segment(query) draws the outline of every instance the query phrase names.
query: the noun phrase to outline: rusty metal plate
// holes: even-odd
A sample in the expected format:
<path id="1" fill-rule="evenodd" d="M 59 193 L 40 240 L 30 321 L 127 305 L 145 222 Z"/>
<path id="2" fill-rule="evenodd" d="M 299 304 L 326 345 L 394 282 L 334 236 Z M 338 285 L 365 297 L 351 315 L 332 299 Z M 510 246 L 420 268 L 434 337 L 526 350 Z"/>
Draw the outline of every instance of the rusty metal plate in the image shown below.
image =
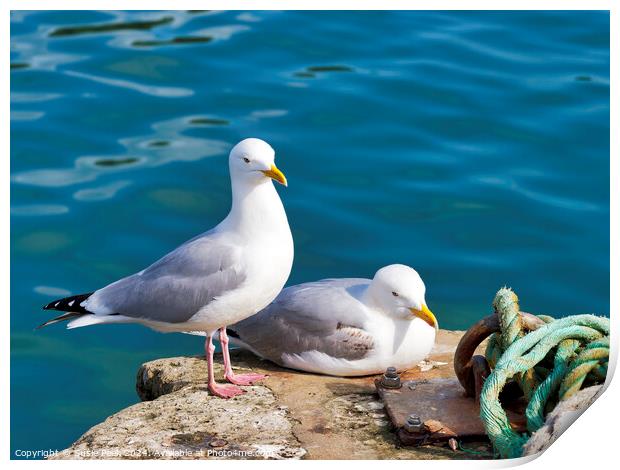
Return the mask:
<path id="1" fill-rule="evenodd" d="M 487 440 L 482 422 L 479 416 L 479 406 L 473 398 L 466 397 L 464 390 L 456 378 L 437 378 L 429 380 L 418 380 L 404 381 L 400 389 L 389 389 L 381 386 L 380 381 L 376 381 L 376 387 L 391 421 L 396 428 L 398 436 L 402 443 L 406 445 L 420 445 L 446 441 L 452 438 L 463 440 Z M 523 414 L 523 404 L 520 400 L 509 406 L 507 411 L 508 417 L 514 430 L 518 432 L 525 432 L 525 418 Z M 403 427 L 410 414 L 418 415 L 424 424 L 423 431 L 413 433 L 405 431 Z"/>

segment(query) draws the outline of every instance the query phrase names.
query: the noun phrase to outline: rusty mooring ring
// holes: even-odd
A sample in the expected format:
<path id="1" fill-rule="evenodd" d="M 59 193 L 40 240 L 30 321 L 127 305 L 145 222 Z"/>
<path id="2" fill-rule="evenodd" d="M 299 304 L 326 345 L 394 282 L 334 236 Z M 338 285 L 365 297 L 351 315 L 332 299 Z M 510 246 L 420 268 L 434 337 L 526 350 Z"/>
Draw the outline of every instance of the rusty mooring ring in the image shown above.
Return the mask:
<path id="1" fill-rule="evenodd" d="M 454 359 L 454 370 L 459 381 L 465 390 L 467 396 L 477 397 L 482 384 L 480 380 L 482 374 L 488 373 L 488 365 L 484 356 L 474 355 L 475 350 L 487 337 L 496 332 L 500 331 L 499 319 L 495 313 L 480 320 L 469 328 L 460 340 L 455 352 Z M 545 324 L 543 320 L 534 315 L 524 312 L 520 312 L 524 327 L 531 331 L 536 329 Z"/>

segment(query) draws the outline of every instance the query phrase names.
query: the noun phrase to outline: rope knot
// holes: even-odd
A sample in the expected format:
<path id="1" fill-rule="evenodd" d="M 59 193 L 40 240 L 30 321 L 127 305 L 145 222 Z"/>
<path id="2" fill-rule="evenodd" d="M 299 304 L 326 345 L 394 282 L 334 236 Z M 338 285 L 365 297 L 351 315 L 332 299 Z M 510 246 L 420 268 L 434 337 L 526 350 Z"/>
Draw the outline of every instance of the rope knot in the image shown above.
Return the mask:
<path id="1" fill-rule="evenodd" d="M 505 287 L 497 292 L 493 302 L 493 307 L 500 326 L 500 331 L 489 338 L 485 356 L 493 370 L 484 383 L 480 396 L 480 415 L 490 440 L 502 457 L 521 457 L 523 445 L 529 436 L 515 433 L 499 400 L 499 394 L 508 381 L 513 380 L 519 384 L 527 403 L 526 413 L 527 428 L 530 433 L 534 432 L 544 424 L 545 411 L 552 409 L 560 400 L 568 398 L 584 386 L 599 383 L 605 380 L 609 356 L 609 319 L 592 315 L 575 315 L 556 320 L 547 316 L 538 316 L 545 324 L 532 331 L 527 331 L 520 312 L 518 296 L 509 288 Z"/>

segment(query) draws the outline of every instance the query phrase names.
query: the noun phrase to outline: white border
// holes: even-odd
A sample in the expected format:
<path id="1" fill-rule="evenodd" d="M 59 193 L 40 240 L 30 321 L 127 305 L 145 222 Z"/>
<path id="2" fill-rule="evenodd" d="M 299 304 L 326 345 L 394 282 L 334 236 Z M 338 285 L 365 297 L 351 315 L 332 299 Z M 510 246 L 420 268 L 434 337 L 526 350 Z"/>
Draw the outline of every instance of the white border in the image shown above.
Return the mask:
<path id="1" fill-rule="evenodd" d="M 618 45 L 618 34 L 620 9 L 610 0 L 520 0 L 491 1 L 483 0 L 439 1 L 397 0 L 343 2 L 318 0 L 272 1 L 196 1 L 126 0 L 121 4 L 105 0 L 80 1 L 76 0 L 50 1 L 32 0 L 14 1 L 2 1 L 1 33 L 4 38 L 2 53 L 4 92 L 1 97 L 5 111 L 0 116 L 3 125 L 0 130 L 5 151 L 2 161 L 3 184 L 0 190 L 2 204 L 8 219 L 10 203 L 9 195 L 10 91 L 8 66 L 9 62 L 10 25 L 9 10 L 82 9 L 113 9 L 121 6 L 126 9 L 164 10 L 169 9 L 242 9 L 247 10 L 300 9 L 304 10 L 339 9 L 405 9 L 428 10 L 450 9 L 481 10 L 611 10 L 611 90 L 610 103 L 618 104 L 617 82 L 620 49 Z M 620 396 L 620 386 L 617 379 L 611 383 L 606 391 L 552 447 L 528 464 L 528 468 L 543 469 L 563 467 L 573 469 L 609 468 L 619 446 L 616 435 L 620 418 L 618 403 Z M 611 243 L 611 271 L 610 275 L 612 324 L 612 358 L 610 362 L 610 373 L 615 370 L 618 348 L 617 330 L 619 305 L 617 289 L 620 285 L 618 268 L 620 232 L 619 227 L 620 206 L 618 202 L 619 170 L 618 159 L 620 155 L 618 133 L 620 129 L 617 107 L 611 106 L 611 160 L 610 164 L 611 204 Z M 10 356 L 9 319 L 10 265 L 7 261 L 2 272 L 1 295 L 5 305 L 2 318 L 0 395 L 2 399 L 0 418 L 2 429 L 0 444 L 0 461 L 9 461 L 9 360 Z M 511 461 L 407 461 L 385 463 L 370 461 L 354 463 L 363 467 L 385 465 L 406 467 L 417 466 L 440 468 L 500 468 L 524 463 L 532 459 L 519 459 Z M 251 466 L 283 465 L 296 467 L 311 464 L 306 462 L 271 463 L 252 461 L 199 461 L 180 465 L 217 465 L 233 469 Z M 10 465 L 17 467 L 32 465 L 90 466 L 111 465 L 126 467 L 134 463 L 129 461 L 99 462 L 47 462 L 11 461 Z M 2 258 L 9 261 L 10 229 L 8 220 L 2 231 Z M 168 464 L 161 461 L 143 461 L 135 464 L 160 467 Z M 46 399 L 42 389 L 40 399 Z"/>

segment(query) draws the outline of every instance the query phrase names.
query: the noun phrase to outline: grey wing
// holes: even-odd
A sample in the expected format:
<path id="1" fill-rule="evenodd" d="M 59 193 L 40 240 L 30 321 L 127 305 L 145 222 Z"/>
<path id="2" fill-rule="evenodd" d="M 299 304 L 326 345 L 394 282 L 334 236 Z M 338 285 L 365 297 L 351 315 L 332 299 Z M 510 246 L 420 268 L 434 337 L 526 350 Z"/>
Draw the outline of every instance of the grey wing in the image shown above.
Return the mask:
<path id="1" fill-rule="evenodd" d="M 363 328 L 360 310 L 363 306 L 355 296 L 356 292 L 365 288 L 370 281 L 364 279 L 331 279 L 293 286 L 283 290 L 273 303 L 257 314 L 230 327 L 231 334 L 258 354 L 277 363 L 281 363 L 282 354 L 298 354 L 308 351 L 319 351 L 332 357 L 353 360 L 364 358 L 374 347 L 372 335 Z"/>
<path id="2" fill-rule="evenodd" d="M 97 291 L 84 303 L 84 307 L 95 314 L 104 315 L 117 314 L 133 318 L 171 323 L 182 323 L 188 321 L 201 308 L 225 293 L 235 289 L 245 280 L 245 271 L 242 263 L 241 248 L 212 231 L 188 241 L 143 271 L 115 282 Z"/>

